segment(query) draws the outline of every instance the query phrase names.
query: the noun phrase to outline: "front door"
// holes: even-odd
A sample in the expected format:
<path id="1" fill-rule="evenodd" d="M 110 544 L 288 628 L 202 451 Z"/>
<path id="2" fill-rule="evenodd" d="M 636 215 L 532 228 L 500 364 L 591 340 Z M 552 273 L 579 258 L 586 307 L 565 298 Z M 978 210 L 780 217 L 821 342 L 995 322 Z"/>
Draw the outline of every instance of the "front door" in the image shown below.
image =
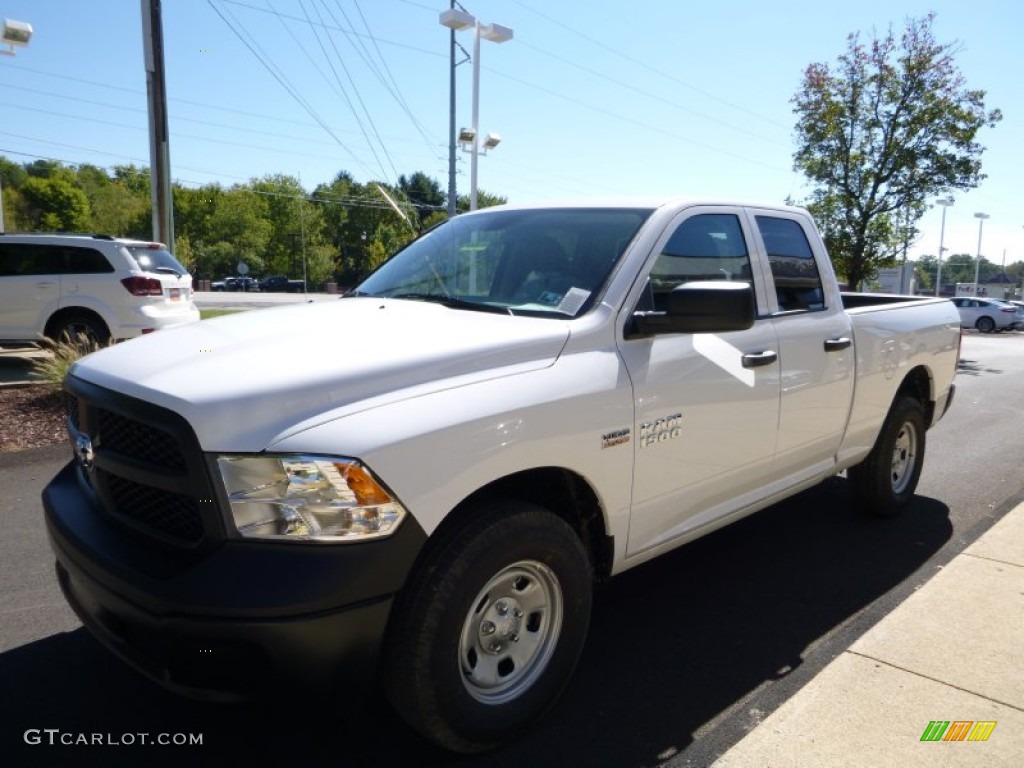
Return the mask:
<path id="1" fill-rule="evenodd" d="M 765 276 L 752 264 L 750 223 L 739 209 L 728 207 L 701 207 L 684 210 L 667 229 L 647 270 L 646 285 L 638 308 L 662 309 L 671 289 L 682 283 L 705 280 L 741 280 L 754 286 L 760 316 L 749 330 L 717 334 L 670 334 L 624 339 L 619 347 L 633 385 L 635 402 L 634 447 L 634 490 L 627 554 L 634 555 L 694 532 L 754 500 L 771 477 L 779 417 L 780 381 L 775 330 L 767 308 Z"/>

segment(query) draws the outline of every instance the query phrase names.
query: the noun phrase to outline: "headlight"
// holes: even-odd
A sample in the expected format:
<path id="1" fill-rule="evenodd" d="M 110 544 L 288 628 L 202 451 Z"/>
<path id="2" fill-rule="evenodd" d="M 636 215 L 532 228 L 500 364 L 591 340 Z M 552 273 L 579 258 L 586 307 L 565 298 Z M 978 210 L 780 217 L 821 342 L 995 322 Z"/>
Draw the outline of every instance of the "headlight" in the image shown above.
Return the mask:
<path id="1" fill-rule="evenodd" d="M 244 538 L 280 538 L 337 542 L 360 541 L 387 536 L 394 532 L 406 514 L 405 508 L 380 484 L 369 470 L 356 460 L 336 457 L 293 455 L 263 455 L 259 456 L 223 456 L 218 458 L 218 467 L 229 499 L 231 512 L 237 530 Z"/>

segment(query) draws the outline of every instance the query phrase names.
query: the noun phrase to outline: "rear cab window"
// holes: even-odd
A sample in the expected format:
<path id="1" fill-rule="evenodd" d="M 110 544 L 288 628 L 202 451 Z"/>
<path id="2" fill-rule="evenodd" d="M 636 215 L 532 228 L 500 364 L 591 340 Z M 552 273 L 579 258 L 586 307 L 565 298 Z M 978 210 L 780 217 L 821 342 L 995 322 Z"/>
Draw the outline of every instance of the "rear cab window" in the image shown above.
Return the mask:
<path id="1" fill-rule="evenodd" d="M 758 214 L 755 218 L 765 249 L 770 266 L 780 312 L 805 311 L 817 311 L 826 309 L 821 278 L 810 243 L 801 224 L 794 219 Z"/>

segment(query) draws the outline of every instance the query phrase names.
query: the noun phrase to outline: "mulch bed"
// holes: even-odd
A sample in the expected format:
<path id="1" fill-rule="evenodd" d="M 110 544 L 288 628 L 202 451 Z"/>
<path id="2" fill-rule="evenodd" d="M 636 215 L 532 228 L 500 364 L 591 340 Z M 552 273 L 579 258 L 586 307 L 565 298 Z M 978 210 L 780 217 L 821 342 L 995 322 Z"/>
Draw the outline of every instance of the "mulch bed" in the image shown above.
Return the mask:
<path id="1" fill-rule="evenodd" d="M 68 441 L 64 423 L 64 410 L 60 394 L 51 392 L 46 387 L 33 385 L 0 387 L 0 452 L 11 452 L 57 444 Z"/>

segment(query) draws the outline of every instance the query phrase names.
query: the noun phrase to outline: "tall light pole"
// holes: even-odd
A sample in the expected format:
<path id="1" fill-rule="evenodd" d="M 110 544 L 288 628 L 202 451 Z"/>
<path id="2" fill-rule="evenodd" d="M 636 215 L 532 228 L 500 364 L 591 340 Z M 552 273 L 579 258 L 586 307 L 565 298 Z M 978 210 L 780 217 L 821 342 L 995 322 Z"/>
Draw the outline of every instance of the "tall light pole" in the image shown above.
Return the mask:
<path id="1" fill-rule="evenodd" d="M 30 23 L 11 20 L 3 21 L 2 33 L 0 37 L 0 43 L 8 46 L 7 50 L 0 49 L 0 55 L 12 56 L 16 54 L 16 47 L 27 46 L 33 34 L 33 29 Z M 5 228 L 3 210 L 2 179 L 0 179 L 0 233 L 5 233 Z"/>
<path id="2" fill-rule="evenodd" d="M 439 14 L 439 24 L 455 31 L 472 27 L 474 32 L 472 104 L 472 128 L 460 132 L 460 140 L 470 145 L 471 167 L 470 210 L 476 210 L 478 201 L 478 160 L 482 147 L 485 151 L 494 148 L 500 140 L 499 136 L 490 133 L 482 143 L 479 128 L 480 39 L 484 39 L 498 43 L 505 42 L 513 38 L 513 29 L 496 24 L 481 25 L 479 19 L 464 11 L 452 8 Z"/>
<path id="3" fill-rule="evenodd" d="M 979 232 L 977 250 L 977 257 L 974 280 L 974 296 L 978 297 L 978 286 L 980 266 L 982 234 L 984 220 L 990 218 L 988 214 L 980 212 L 974 214 L 975 218 L 979 218 Z"/>
<path id="4" fill-rule="evenodd" d="M 942 258 L 945 250 L 944 243 L 944 233 L 946 214 L 946 209 L 950 206 L 954 204 L 954 200 L 950 197 L 937 199 L 936 203 L 942 207 L 942 216 L 940 234 L 940 243 L 937 260 L 937 271 L 935 291 L 935 296 L 940 296 L 941 286 L 941 278 Z"/>
<path id="5" fill-rule="evenodd" d="M 449 31 L 450 41 L 449 101 L 449 143 L 448 176 L 447 214 L 449 218 L 456 216 L 456 203 L 457 199 L 456 184 L 456 116 L 455 104 L 456 94 L 456 70 L 455 52 L 456 46 L 455 29 L 451 27 Z M 450 0 L 450 9 L 455 11 L 455 0 Z"/>

